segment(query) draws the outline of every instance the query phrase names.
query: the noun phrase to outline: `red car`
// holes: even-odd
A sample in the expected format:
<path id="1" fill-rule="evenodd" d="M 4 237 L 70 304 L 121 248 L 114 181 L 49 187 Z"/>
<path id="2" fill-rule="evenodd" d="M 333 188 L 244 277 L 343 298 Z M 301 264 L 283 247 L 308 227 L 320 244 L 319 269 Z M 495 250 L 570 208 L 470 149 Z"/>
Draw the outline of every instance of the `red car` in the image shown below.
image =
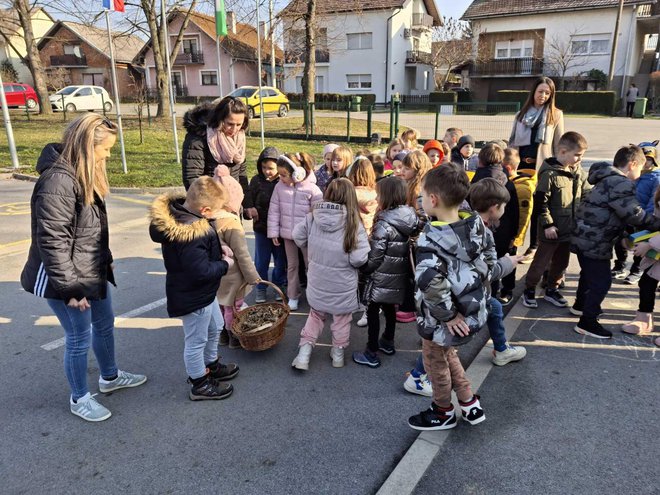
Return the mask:
<path id="1" fill-rule="evenodd" d="M 35 109 L 38 104 L 38 98 L 34 89 L 29 85 L 18 83 L 3 83 L 6 98 L 8 107 L 22 107 L 27 106 L 28 109 Z"/>

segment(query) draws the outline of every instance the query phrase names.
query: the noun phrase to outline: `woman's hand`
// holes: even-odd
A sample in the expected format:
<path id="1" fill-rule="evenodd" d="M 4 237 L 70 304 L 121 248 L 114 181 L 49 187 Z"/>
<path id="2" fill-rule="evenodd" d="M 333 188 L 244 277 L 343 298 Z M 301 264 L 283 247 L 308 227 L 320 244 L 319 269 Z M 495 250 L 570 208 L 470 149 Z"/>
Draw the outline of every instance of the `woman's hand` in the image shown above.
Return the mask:
<path id="1" fill-rule="evenodd" d="M 80 300 L 78 300 L 74 298 L 72 298 L 68 301 L 67 305 L 72 308 L 76 308 L 83 312 L 91 307 L 89 303 L 85 297 L 84 297 Z"/>
<path id="2" fill-rule="evenodd" d="M 258 212 L 256 208 L 248 208 L 245 210 L 251 220 L 252 219 L 253 221 L 257 221 L 259 220 L 259 216 Z"/>
<path id="3" fill-rule="evenodd" d="M 469 335 L 470 331 L 469 327 L 465 321 L 463 316 L 459 312 L 453 319 L 446 322 L 449 332 L 454 336 L 458 335 L 459 336 L 464 337 Z"/>
<path id="4" fill-rule="evenodd" d="M 222 251 L 224 257 L 229 258 L 233 258 L 234 254 L 230 247 L 226 245 L 222 245 L 221 247 Z"/>
<path id="5" fill-rule="evenodd" d="M 272 241 L 274 246 L 278 246 L 279 248 L 280 244 L 279 238 L 272 238 Z"/>
<path id="6" fill-rule="evenodd" d="M 558 230 L 556 227 L 552 226 L 547 228 L 544 231 L 545 237 L 550 240 L 554 240 L 558 239 Z"/>

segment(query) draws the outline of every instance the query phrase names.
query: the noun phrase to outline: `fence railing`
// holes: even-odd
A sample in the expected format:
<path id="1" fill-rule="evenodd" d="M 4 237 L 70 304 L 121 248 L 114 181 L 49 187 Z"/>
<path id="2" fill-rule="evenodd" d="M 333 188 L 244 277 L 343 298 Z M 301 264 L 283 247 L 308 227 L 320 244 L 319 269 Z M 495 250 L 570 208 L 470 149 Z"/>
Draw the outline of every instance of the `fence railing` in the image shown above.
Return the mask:
<path id="1" fill-rule="evenodd" d="M 414 29 L 421 28 L 431 28 L 433 25 L 433 16 L 423 13 L 417 13 L 413 14 L 412 21 L 412 25 Z"/>
<path id="2" fill-rule="evenodd" d="M 406 51 L 406 64 L 420 64 L 433 65 L 433 57 L 431 53 L 424 52 L 417 50 Z"/>
<path id="3" fill-rule="evenodd" d="M 177 55 L 174 62 L 175 66 L 176 65 L 204 64 L 204 54 L 201 52 L 193 52 L 189 53 L 182 53 Z"/>
<path id="4" fill-rule="evenodd" d="M 493 59 L 483 62 L 478 62 L 472 65 L 471 74 L 477 76 L 514 75 L 538 75 L 543 74 L 543 60 L 532 57 L 523 57 L 521 58 L 497 59 Z"/>
<path id="5" fill-rule="evenodd" d="M 87 66 L 87 61 L 85 56 L 80 56 L 68 54 L 66 55 L 54 55 L 50 56 L 50 62 L 51 66 L 57 67 L 68 66 Z"/>

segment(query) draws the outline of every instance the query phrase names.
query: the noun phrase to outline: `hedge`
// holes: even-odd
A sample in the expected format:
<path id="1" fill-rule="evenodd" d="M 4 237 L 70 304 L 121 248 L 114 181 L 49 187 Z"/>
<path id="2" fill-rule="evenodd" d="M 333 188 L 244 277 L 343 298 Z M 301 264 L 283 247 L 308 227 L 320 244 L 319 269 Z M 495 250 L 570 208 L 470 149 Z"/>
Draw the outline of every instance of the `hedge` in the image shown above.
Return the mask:
<path id="1" fill-rule="evenodd" d="M 447 91 L 441 92 L 431 92 L 429 95 L 429 103 L 457 103 L 458 99 L 457 93 L 453 91 Z"/>
<path id="2" fill-rule="evenodd" d="M 609 115 L 613 115 L 615 112 L 617 96 L 615 92 L 611 91 L 556 91 L 556 106 L 561 109 L 566 113 L 589 113 Z M 530 91 L 512 90 L 502 90 L 498 92 L 498 101 L 505 102 L 519 102 L 522 108 L 528 96 Z"/>
<path id="3" fill-rule="evenodd" d="M 345 109 L 347 103 L 355 96 L 359 96 L 362 98 L 361 105 L 375 104 L 376 100 L 376 95 L 371 93 L 359 94 L 318 93 L 316 93 L 314 98 L 315 102 L 315 107 L 318 109 L 326 109 L 330 108 Z M 290 102 L 301 102 L 304 96 L 300 93 L 285 93 Z"/>

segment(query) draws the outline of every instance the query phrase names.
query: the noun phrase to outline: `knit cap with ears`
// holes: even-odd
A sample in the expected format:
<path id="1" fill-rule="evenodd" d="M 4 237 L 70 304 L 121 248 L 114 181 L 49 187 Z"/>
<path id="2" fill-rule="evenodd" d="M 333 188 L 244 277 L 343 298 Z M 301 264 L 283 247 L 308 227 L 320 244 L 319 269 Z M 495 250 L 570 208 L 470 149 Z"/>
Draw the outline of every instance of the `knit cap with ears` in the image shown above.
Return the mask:
<path id="1" fill-rule="evenodd" d="M 229 169 L 226 165 L 218 165 L 215 170 L 213 179 L 222 184 L 228 192 L 228 200 L 226 206 L 232 213 L 239 214 L 240 209 L 244 198 L 243 190 L 238 181 L 231 177 Z"/>
<path id="2" fill-rule="evenodd" d="M 475 142 L 474 138 L 470 135 L 463 135 L 459 140 L 457 144 L 457 149 L 460 150 L 465 146 L 469 144 L 475 147 Z"/>

